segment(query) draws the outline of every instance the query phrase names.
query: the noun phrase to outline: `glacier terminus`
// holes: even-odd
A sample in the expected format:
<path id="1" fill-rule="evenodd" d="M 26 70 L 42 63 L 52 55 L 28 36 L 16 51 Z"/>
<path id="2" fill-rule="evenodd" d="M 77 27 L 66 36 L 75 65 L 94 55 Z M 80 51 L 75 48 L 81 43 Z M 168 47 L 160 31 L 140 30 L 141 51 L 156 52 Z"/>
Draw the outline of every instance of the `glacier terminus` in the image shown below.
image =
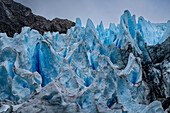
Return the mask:
<path id="1" fill-rule="evenodd" d="M 20 34 L 16 33 L 12 38 L 7 36 L 6 33 L 0 33 L 0 112 L 7 113 L 11 112 L 22 113 L 30 113 L 30 111 L 37 113 L 63 113 L 118 113 L 166 113 L 170 112 L 170 39 L 170 20 L 166 23 L 152 23 L 146 20 L 141 16 L 136 20 L 135 15 L 131 15 L 129 11 L 126 9 L 120 19 L 120 24 L 116 25 L 111 23 L 109 27 L 105 29 L 102 22 L 95 27 L 92 20 L 88 19 L 85 27 L 83 27 L 80 18 L 76 18 L 76 25 L 67 30 L 66 34 L 60 34 L 57 32 L 46 32 L 42 35 L 36 30 L 32 29 L 29 27 L 23 27 Z"/>

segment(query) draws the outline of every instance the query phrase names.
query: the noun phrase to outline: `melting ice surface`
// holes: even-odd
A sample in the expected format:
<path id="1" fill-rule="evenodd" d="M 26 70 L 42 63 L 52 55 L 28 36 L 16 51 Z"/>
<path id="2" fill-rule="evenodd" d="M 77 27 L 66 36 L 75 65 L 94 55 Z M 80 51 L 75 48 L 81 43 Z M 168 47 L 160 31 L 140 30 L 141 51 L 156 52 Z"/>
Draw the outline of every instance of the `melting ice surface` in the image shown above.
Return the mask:
<path id="1" fill-rule="evenodd" d="M 145 47 L 145 42 L 149 45 L 154 45 L 163 42 L 169 35 L 170 21 L 166 24 L 153 24 L 147 21 L 142 17 L 139 18 L 138 23 L 136 23 L 135 16 L 131 16 L 130 11 L 125 11 L 120 20 L 120 24 L 117 26 L 111 23 L 109 29 L 104 29 L 102 21 L 96 29 L 92 22 L 89 18 L 87 21 L 86 27 L 82 27 L 80 18 L 76 19 L 76 26 L 68 30 L 66 34 L 60 34 L 56 32 L 51 33 L 47 32 L 42 36 L 39 32 L 28 27 L 23 27 L 21 34 L 15 34 L 13 38 L 8 38 L 5 33 L 0 33 L 0 100 L 8 99 L 14 101 L 22 102 L 26 101 L 31 94 L 39 89 L 47 87 L 50 84 L 54 83 L 62 96 L 62 98 L 66 98 L 70 96 L 74 96 L 77 98 L 68 103 L 76 103 L 81 112 L 104 112 L 108 111 L 121 112 L 127 111 L 131 113 L 135 112 L 144 113 L 148 111 L 158 112 L 162 112 L 161 102 L 155 101 L 148 105 L 143 103 L 147 99 L 143 97 L 146 92 L 145 87 L 142 82 L 142 72 L 141 59 L 135 55 L 138 54 L 142 55 L 146 63 L 147 62 L 152 62 Z M 56 94 L 53 91 L 49 96 L 42 97 L 52 102 L 51 98 Z M 134 52 L 129 53 L 129 52 L 122 53 L 121 50 L 127 50 L 130 46 Z M 60 104 L 66 103 L 67 99 L 63 99 Z M 127 61 L 123 59 L 127 55 Z M 135 92 L 136 97 L 132 98 Z M 136 90 L 136 92 L 132 91 Z"/>

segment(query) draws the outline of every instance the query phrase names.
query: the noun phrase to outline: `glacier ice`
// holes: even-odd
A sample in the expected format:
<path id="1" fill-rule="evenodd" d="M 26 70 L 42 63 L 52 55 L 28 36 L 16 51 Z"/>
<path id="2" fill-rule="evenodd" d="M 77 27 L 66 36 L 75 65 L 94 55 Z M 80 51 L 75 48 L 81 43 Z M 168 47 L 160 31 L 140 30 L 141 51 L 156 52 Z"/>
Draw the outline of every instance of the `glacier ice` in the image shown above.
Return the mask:
<path id="1" fill-rule="evenodd" d="M 153 45 L 163 43 L 161 42 L 165 41 L 166 38 L 164 38 L 163 34 L 164 35 L 166 31 L 165 28 L 168 28 L 167 26 L 168 24 L 167 22 L 167 25 L 165 24 L 160 25 L 162 24 L 153 24 L 149 21 L 147 21 L 141 16 L 140 18 L 139 16 L 137 27 L 138 25 L 138 28 L 141 33 L 141 34 L 144 38 L 145 42 L 149 45 Z M 165 29 L 162 29 L 163 28 Z"/>
<path id="2" fill-rule="evenodd" d="M 130 12 L 127 9 L 121 17 L 119 26 L 111 23 L 108 29 L 104 29 L 103 22 L 95 28 L 93 23 L 89 18 L 87 21 L 86 27 L 82 27 L 82 24 L 80 18 L 76 18 L 76 25 L 68 30 L 66 34 L 60 34 L 57 32 L 46 32 L 43 36 L 37 31 L 28 27 L 23 27 L 20 34 L 15 34 L 13 38 L 7 37 L 6 33 L 0 33 L 0 100 L 3 104 L 0 104 L 0 111 L 5 111 L 10 110 L 11 105 L 5 104 L 4 99 L 18 103 L 18 107 L 14 107 L 17 105 L 13 105 L 16 112 L 29 112 L 30 110 L 34 110 L 34 112 L 93 112 L 116 112 L 120 113 L 125 112 L 135 113 L 138 112 L 142 113 L 151 112 L 163 112 L 162 103 L 156 100 L 154 96 L 152 100 L 148 100 L 152 88 L 147 86 L 150 82 L 144 79 L 147 77 L 152 79 L 155 83 L 159 83 L 160 71 L 158 67 L 162 69 L 164 83 L 162 94 L 168 99 L 170 94 L 169 87 L 170 83 L 169 76 L 169 68 L 170 64 L 168 60 L 154 64 L 150 67 L 148 67 L 148 72 L 144 71 L 144 65 L 151 64 L 153 59 L 148 50 L 147 45 L 153 45 L 160 44 L 169 37 L 169 22 L 165 24 L 155 24 L 146 21 L 143 17 L 139 17 L 137 24 L 136 22 L 135 15 L 131 16 Z"/>

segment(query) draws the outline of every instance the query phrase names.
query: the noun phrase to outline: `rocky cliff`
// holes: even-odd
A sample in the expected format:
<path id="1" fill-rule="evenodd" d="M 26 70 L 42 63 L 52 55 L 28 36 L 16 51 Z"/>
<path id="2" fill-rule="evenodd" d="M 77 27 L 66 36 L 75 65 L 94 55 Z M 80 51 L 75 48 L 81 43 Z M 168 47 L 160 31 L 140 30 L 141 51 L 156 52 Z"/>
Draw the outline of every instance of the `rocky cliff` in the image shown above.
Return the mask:
<path id="1" fill-rule="evenodd" d="M 13 37 L 14 33 L 19 33 L 21 32 L 21 28 L 25 26 L 29 26 L 30 28 L 38 30 L 42 35 L 45 31 L 57 32 L 58 31 L 60 33 L 66 33 L 67 29 L 68 29 L 75 25 L 75 23 L 66 19 L 62 19 L 56 18 L 51 21 L 44 18 L 44 17 L 33 14 L 30 8 L 26 7 L 23 5 L 12 0 L 0 0 L 0 32 L 6 32 L 8 36 Z"/>

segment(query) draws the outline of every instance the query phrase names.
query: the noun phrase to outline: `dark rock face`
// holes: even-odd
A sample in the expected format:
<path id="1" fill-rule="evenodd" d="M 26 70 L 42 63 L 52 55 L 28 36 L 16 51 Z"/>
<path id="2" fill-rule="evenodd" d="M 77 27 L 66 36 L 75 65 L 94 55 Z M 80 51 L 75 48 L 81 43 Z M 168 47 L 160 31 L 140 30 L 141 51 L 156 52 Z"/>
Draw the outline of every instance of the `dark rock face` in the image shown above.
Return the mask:
<path id="1" fill-rule="evenodd" d="M 51 21 L 44 18 L 45 17 L 38 16 L 33 14 L 30 8 L 26 7 L 19 3 L 15 2 L 12 0 L 0 0 L 0 32 L 6 32 L 8 36 L 13 37 L 13 34 L 17 32 L 20 33 L 22 27 L 27 26 L 28 26 L 39 31 L 42 35 L 45 31 L 57 32 L 58 31 L 60 33 L 66 33 L 67 29 L 71 28 L 70 27 L 75 25 L 75 23 L 70 21 L 66 19 L 60 19 L 56 18 Z"/>
<path id="2" fill-rule="evenodd" d="M 142 63 L 143 71 L 143 78 L 150 90 L 148 95 L 147 96 L 148 101 L 151 102 L 156 100 L 160 100 L 162 103 L 162 107 L 163 105 L 164 110 L 168 108 L 170 104 L 169 98 L 168 95 L 170 95 L 170 93 L 168 81 L 170 73 L 167 71 L 169 68 L 168 63 L 170 60 L 170 37 L 168 37 L 162 44 L 158 44 L 154 46 L 148 46 L 147 49 L 150 56 L 152 60 L 152 63 L 148 64 L 144 62 Z"/>
<path id="3" fill-rule="evenodd" d="M 170 60 L 170 53 L 169 55 L 170 51 L 170 37 L 168 37 L 162 44 L 158 44 L 154 46 L 148 46 L 148 51 L 152 60 L 153 63 L 159 63 L 163 61 L 164 59 L 168 59 L 169 62 Z"/>
<path id="4" fill-rule="evenodd" d="M 38 30 L 42 35 L 44 31 L 49 31 L 54 32 L 59 31 L 59 33 L 65 33 L 67 32 L 67 28 L 68 29 L 75 25 L 75 23 L 70 21 L 66 19 L 62 19 L 56 18 L 51 21 L 50 20 L 46 20 L 44 17 L 38 16 L 34 16 L 34 22 L 30 27 L 37 30 Z"/>

